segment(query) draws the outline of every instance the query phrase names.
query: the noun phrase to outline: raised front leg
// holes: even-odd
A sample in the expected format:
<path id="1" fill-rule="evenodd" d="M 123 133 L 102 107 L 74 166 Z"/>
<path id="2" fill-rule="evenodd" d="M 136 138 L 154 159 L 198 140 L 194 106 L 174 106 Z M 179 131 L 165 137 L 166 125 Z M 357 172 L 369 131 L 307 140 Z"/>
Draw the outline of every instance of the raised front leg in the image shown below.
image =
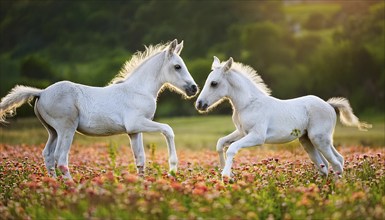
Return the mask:
<path id="1" fill-rule="evenodd" d="M 221 168 L 223 169 L 225 165 L 225 161 L 223 149 L 224 149 L 224 147 L 240 139 L 243 135 L 240 131 L 236 130 L 235 131 L 226 136 L 222 137 L 223 138 L 218 139 L 216 147 L 216 149 L 218 153 L 220 161 Z"/>
<path id="2" fill-rule="evenodd" d="M 144 174 L 145 164 L 146 159 L 145 154 L 143 143 L 143 137 L 142 133 L 136 133 L 134 134 L 129 134 L 131 143 L 131 147 L 135 158 L 135 162 L 137 167 L 137 170 L 139 175 L 143 175 Z"/>
<path id="3" fill-rule="evenodd" d="M 226 159 L 225 166 L 222 172 L 222 179 L 226 177 L 230 178 L 232 163 L 233 165 L 233 159 L 236 153 L 242 148 L 250 147 L 253 146 L 262 145 L 264 142 L 264 136 L 263 138 L 259 135 L 255 133 L 250 133 L 245 136 L 237 141 L 231 144 L 226 153 Z"/>
<path id="4" fill-rule="evenodd" d="M 169 125 L 156 122 L 152 121 L 148 119 L 143 119 L 145 120 L 137 121 L 136 126 L 134 130 L 138 132 L 160 132 L 165 136 L 167 143 L 169 158 L 170 173 L 173 173 L 177 171 L 177 166 L 178 160 L 175 147 L 174 138 L 174 133 L 172 129 Z"/>

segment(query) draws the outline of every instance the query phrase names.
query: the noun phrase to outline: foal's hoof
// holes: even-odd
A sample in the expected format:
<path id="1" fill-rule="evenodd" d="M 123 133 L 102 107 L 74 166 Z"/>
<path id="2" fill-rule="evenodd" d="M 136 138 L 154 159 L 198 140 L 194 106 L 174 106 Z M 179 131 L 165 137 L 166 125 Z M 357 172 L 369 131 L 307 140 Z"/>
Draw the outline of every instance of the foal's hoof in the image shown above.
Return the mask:
<path id="1" fill-rule="evenodd" d="M 52 178 L 57 179 L 57 176 L 55 168 L 51 168 L 48 172 L 48 176 Z"/>
<path id="2" fill-rule="evenodd" d="M 140 172 L 137 173 L 137 174 L 139 178 L 143 178 L 145 175 L 144 171 Z"/>
<path id="3" fill-rule="evenodd" d="M 58 181 L 59 180 L 67 182 L 74 182 L 74 181 L 71 175 L 62 175 L 58 177 Z"/>
<path id="4" fill-rule="evenodd" d="M 318 175 L 324 178 L 327 178 L 328 176 L 328 172 L 326 172 L 319 170 L 318 173 Z"/>
<path id="5" fill-rule="evenodd" d="M 144 176 L 144 170 L 145 170 L 144 166 L 137 166 L 137 170 L 138 176 Z"/>
<path id="6" fill-rule="evenodd" d="M 176 169 L 172 169 L 168 172 L 168 176 L 176 177 L 177 171 Z"/>
<path id="7" fill-rule="evenodd" d="M 227 176 L 222 176 L 222 182 L 225 184 L 229 184 L 227 183 L 231 184 L 235 182 L 234 180 L 235 179 L 231 177 L 226 175 Z"/>
<path id="8" fill-rule="evenodd" d="M 334 179 L 337 180 L 341 179 L 342 177 L 342 173 L 337 171 L 334 176 Z"/>

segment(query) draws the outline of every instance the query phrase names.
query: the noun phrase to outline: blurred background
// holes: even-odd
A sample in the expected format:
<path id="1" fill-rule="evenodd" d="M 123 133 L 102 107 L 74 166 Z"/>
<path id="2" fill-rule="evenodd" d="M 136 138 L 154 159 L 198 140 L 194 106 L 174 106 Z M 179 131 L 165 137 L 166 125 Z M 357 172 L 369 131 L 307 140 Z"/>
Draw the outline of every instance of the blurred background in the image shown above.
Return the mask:
<path id="1" fill-rule="evenodd" d="M 174 39 L 184 40 L 185 46 L 181 55 L 195 80 L 201 88 L 209 72 L 214 54 L 223 60 L 231 56 L 237 61 L 254 67 L 272 90 L 272 96 L 284 99 L 313 94 L 325 99 L 335 96 L 348 97 L 357 115 L 384 115 L 385 65 L 384 46 L 384 0 L 326 1 L 277 0 L 267 1 L 186 1 L 60 1 L 56 0 L 42 1 L 22 0 L 14 1 L 0 0 L 0 77 L 1 81 L 0 96 L 3 97 L 16 84 L 23 84 L 43 88 L 62 79 L 95 86 L 105 86 L 120 69 L 125 61 L 138 50 L 144 50 L 144 45 L 164 43 Z M 156 117 L 169 117 L 198 115 L 193 106 L 194 100 L 182 100 L 180 95 L 165 91 L 160 96 Z M 227 114 L 232 111 L 228 104 L 223 104 L 211 114 Z M 19 117 L 34 115 L 29 106 L 17 110 Z"/>

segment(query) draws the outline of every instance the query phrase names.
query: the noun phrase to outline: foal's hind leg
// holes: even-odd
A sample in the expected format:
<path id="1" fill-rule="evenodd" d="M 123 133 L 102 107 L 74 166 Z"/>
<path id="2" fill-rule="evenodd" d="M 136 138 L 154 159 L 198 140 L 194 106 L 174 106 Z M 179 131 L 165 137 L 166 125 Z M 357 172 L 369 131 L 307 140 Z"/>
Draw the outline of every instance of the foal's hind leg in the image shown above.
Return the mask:
<path id="1" fill-rule="evenodd" d="M 144 174 L 145 164 L 145 159 L 146 161 L 145 154 L 145 153 L 143 145 L 143 140 L 142 133 L 137 133 L 133 134 L 129 134 L 131 142 L 131 147 L 135 158 L 135 162 L 137 167 L 138 174 L 140 175 Z"/>
<path id="2" fill-rule="evenodd" d="M 47 127 L 47 130 L 49 134 L 48 140 L 45 147 L 43 151 L 43 155 L 45 163 L 46 168 L 49 175 L 50 176 L 56 178 L 55 163 L 55 161 L 54 154 L 57 143 L 57 135 L 55 130 L 53 129 L 48 129 Z"/>
<path id="3" fill-rule="evenodd" d="M 339 153 L 333 145 L 331 145 L 331 148 L 334 154 L 342 165 L 343 167 L 344 163 L 344 159 L 342 155 L 340 154 Z"/>
<path id="4" fill-rule="evenodd" d="M 343 172 L 343 159 L 341 155 L 336 156 L 333 151 L 334 146 L 332 144 L 332 140 L 331 135 L 319 134 L 315 134 L 317 135 L 309 135 L 309 138 L 313 144 L 322 154 L 330 163 L 332 165 L 333 169 L 337 175 L 341 175 Z"/>
<path id="5" fill-rule="evenodd" d="M 327 176 L 328 174 L 328 163 L 326 160 L 313 145 L 307 136 L 303 136 L 298 139 L 303 147 L 308 154 L 310 158 L 318 169 L 321 174 Z"/>
<path id="6" fill-rule="evenodd" d="M 64 178 L 68 179 L 72 179 L 72 178 L 69 171 L 68 161 L 69 153 L 74 134 L 76 129 L 74 128 L 69 128 L 59 131 L 58 129 L 58 137 L 57 146 L 54 153 L 55 160 L 57 161 L 57 165 L 59 170 L 60 170 L 63 175 Z"/>
<path id="7" fill-rule="evenodd" d="M 49 136 L 46 144 L 42 154 L 44 158 L 45 165 L 49 176 L 56 178 L 55 163 L 54 152 L 56 147 L 57 141 L 57 134 L 55 130 L 42 118 L 35 105 L 35 106 L 34 110 L 37 117 L 46 129 L 48 133 Z"/>

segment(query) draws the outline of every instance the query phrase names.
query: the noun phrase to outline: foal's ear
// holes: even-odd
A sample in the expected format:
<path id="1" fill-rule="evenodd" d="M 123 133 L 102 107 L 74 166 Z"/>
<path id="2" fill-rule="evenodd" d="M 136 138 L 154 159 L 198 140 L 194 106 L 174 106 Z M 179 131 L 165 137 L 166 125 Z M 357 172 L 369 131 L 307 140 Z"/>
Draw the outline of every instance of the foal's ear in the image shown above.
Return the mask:
<path id="1" fill-rule="evenodd" d="M 227 60 L 223 67 L 224 72 L 226 72 L 231 69 L 232 63 L 233 65 L 233 59 L 231 56 L 228 61 Z"/>
<path id="2" fill-rule="evenodd" d="M 181 52 L 183 48 L 183 45 L 184 41 L 182 40 L 176 47 L 174 52 L 179 55 L 180 55 Z"/>
<path id="3" fill-rule="evenodd" d="M 220 61 L 215 55 L 214 58 L 212 65 L 212 69 L 216 68 L 220 66 Z"/>
<path id="4" fill-rule="evenodd" d="M 169 46 L 167 52 L 167 56 L 168 58 L 172 57 L 173 53 L 174 52 L 177 45 L 177 41 L 176 39 L 172 41 Z"/>

